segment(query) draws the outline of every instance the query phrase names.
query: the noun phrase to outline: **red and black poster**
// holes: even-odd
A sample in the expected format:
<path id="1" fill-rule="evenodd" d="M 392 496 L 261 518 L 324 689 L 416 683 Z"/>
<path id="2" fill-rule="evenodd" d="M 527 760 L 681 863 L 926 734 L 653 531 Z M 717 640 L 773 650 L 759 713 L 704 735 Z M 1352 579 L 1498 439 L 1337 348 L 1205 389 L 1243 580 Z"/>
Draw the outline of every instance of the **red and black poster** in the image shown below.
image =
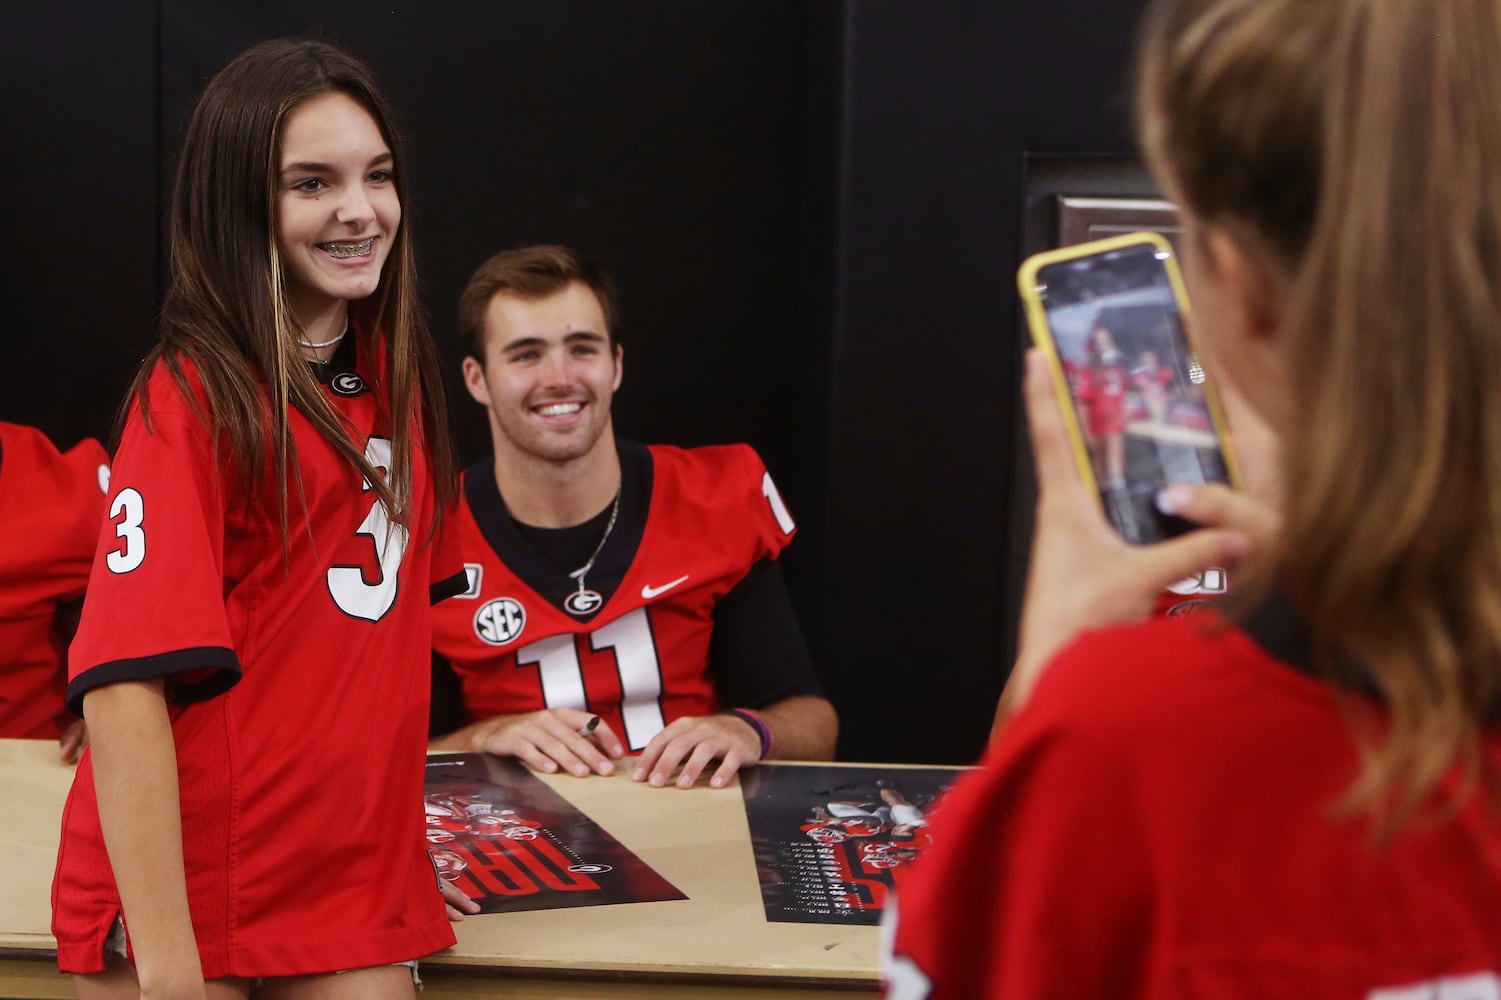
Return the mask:
<path id="1" fill-rule="evenodd" d="M 492 913 L 687 898 L 680 891 L 515 760 L 473 753 L 429 755 L 426 771 L 425 790 L 427 841 L 438 875 L 456 885 L 480 904 L 482 913 Z"/>
<path id="2" fill-rule="evenodd" d="M 962 771 L 950 768 L 890 768 L 759 764 L 740 773 L 767 921 L 830 924 L 877 924 L 891 888 L 900 886 L 909 869 L 929 843 L 928 825 L 940 794 Z"/>

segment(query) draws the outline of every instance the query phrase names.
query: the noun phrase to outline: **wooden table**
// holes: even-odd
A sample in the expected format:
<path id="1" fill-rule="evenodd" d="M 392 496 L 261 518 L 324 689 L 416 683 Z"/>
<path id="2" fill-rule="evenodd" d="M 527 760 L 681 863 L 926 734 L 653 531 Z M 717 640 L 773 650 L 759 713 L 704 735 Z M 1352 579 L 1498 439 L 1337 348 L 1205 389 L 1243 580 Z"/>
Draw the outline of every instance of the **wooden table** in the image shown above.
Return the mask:
<path id="1" fill-rule="evenodd" d="M 423 1000 L 495 996 L 566 1000 L 605 998 L 740 1000 L 773 995 L 784 1000 L 826 1000 L 879 993 L 875 928 L 766 922 L 739 788 L 656 789 L 631 781 L 624 763 L 614 777 L 539 776 L 690 897 L 680 900 L 472 916 L 456 926 L 458 945 L 422 962 Z M 72 998 L 71 980 L 55 972 L 55 943 L 50 934 L 50 888 L 62 808 L 73 770 L 57 761 L 56 745 L 45 741 L 0 740 L 0 852 L 0 998 Z"/>

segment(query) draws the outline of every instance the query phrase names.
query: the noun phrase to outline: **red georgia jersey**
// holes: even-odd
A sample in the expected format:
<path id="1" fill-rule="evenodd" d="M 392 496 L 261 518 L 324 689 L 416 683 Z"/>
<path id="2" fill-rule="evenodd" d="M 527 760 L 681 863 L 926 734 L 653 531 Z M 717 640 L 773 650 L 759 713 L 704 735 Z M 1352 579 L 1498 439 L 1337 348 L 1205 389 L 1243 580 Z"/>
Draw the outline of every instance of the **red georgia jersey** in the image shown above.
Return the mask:
<path id="1" fill-rule="evenodd" d="M 456 553 L 446 563 L 429 540 L 435 509 L 427 467 L 415 447 L 410 522 L 395 529 L 358 472 L 295 410 L 290 419 L 300 481 L 289 484 L 288 551 L 283 550 L 276 488 L 268 476 L 253 504 L 246 501 L 196 411 L 162 365 L 151 377 L 149 427 L 133 404 L 114 467 L 109 505 L 78 633 L 70 652 L 69 699 L 77 703 L 93 686 L 165 675 L 179 774 L 185 872 L 205 977 L 290 975 L 385 964 L 431 953 L 454 943 L 425 848 L 422 805 L 429 679 L 430 595 L 446 576 L 463 586 Z M 66 809 L 53 900 L 59 963 L 64 971 L 91 972 L 103 969 L 103 943 L 121 907 L 101 837 L 90 754 L 81 761 Z M 324 390 L 378 469 L 390 464 L 390 426 L 372 362 L 355 364 L 355 337 L 348 337 Z"/>
<path id="2" fill-rule="evenodd" d="M 491 463 L 480 463 L 465 474 L 463 510 L 456 518 L 470 583 L 469 592 L 434 609 L 434 649 L 450 662 L 462 683 L 465 716 L 472 721 L 497 715 L 563 707 L 586 709 L 601 715 L 632 752 L 641 750 L 667 723 L 680 717 L 709 714 L 721 708 L 708 660 L 713 608 L 759 561 L 777 556 L 789 542 L 795 528 L 759 456 L 745 444 L 687 449 L 622 443 L 622 494 L 618 520 L 585 581 L 603 600 L 590 614 L 571 613 L 565 604 L 578 585 L 539 554 L 521 534 L 501 503 Z"/>
<path id="3" fill-rule="evenodd" d="M 1079 400 L 1085 404 L 1090 433 L 1099 436 L 1124 432 L 1126 425 L 1124 404 L 1129 375 L 1121 364 L 1087 365 L 1080 370 L 1077 392 Z"/>
<path id="4" fill-rule="evenodd" d="M 885 935 L 888 1000 L 976 1000 L 1053 997 L 1399 1000 L 1412 997 L 1497 997 L 1501 967 L 1501 831 L 1494 794 L 1471 795 L 1440 823 L 1415 823 L 1387 844 L 1377 844 L 1364 815 L 1344 816 L 1334 807 L 1361 769 L 1354 741 L 1331 688 L 1265 652 L 1281 644 L 1269 628 L 1252 635 L 1205 614 L 1085 635 L 1050 664 L 1031 700 L 994 741 L 983 770 L 958 779 L 932 826 L 933 842 L 899 891 L 895 927 Z M 1492 727 L 1483 738 L 1487 773 L 1501 769 L 1501 730 Z M 1440 799 L 1456 800 L 1465 782 L 1453 773 Z"/>
<path id="5" fill-rule="evenodd" d="M 58 634 L 56 619 L 60 604 L 83 596 L 99 532 L 109 474 L 108 457 L 99 442 L 88 438 L 61 454 L 41 431 L 0 421 L 0 524 L 6 525 L 6 543 L 0 547 L 0 738 L 57 738 L 73 719 L 63 702 L 66 678 L 64 638 Z"/>

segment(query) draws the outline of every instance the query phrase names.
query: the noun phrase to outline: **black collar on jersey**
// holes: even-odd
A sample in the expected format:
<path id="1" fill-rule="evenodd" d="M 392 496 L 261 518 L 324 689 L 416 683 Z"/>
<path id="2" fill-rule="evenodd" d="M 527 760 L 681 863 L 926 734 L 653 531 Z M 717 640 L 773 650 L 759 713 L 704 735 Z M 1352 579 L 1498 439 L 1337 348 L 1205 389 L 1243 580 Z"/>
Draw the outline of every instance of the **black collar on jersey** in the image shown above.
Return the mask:
<path id="1" fill-rule="evenodd" d="M 358 349 L 356 332 L 352 329 L 343 337 L 333 353 L 325 362 L 308 361 L 311 371 L 321 384 L 332 387 L 334 379 L 341 375 L 357 375 Z M 357 395 L 359 392 L 346 392 L 347 395 Z"/>
<path id="2" fill-rule="evenodd" d="M 605 539 L 605 533 L 609 528 L 614 506 L 613 498 L 599 513 L 580 524 L 559 528 L 540 527 L 526 524 L 512 517 L 512 521 L 522 535 L 544 556 L 555 565 L 562 567 L 577 567 L 587 564 L 596 547 Z"/>
<path id="3" fill-rule="evenodd" d="M 577 566 L 559 566 L 525 536 L 505 506 L 496 483 L 494 457 L 488 457 L 467 468 L 464 475 L 464 496 L 481 532 L 499 559 L 531 589 L 561 610 L 567 597 L 578 589 L 577 581 L 568 576 Z M 616 445 L 621 468 L 621 507 L 616 524 L 588 576 L 588 586 L 603 598 L 600 608 L 607 604 L 632 564 L 641 541 L 652 494 L 654 475 L 650 451 L 643 445 L 617 440 Z M 592 616 L 569 615 L 585 621 Z"/>
<path id="4" fill-rule="evenodd" d="M 1263 651 L 1276 660 L 1300 672 L 1379 701 L 1385 700 L 1373 679 L 1365 669 L 1347 661 L 1331 666 L 1316 662 L 1313 631 L 1307 621 L 1281 588 L 1275 588 L 1238 620 L 1238 625 Z"/>

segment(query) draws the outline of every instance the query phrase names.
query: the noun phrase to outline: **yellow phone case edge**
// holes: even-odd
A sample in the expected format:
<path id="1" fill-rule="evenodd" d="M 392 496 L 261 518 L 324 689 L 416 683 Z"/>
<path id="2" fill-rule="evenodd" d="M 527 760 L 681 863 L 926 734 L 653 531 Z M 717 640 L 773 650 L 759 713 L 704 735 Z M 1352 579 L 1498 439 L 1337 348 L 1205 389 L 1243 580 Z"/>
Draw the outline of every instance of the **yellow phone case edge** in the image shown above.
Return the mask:
<path id="1" fill-rule="evenodd" d="M 1149 231 L 1139 231 L 1040 252 L 1025 259 L 1017 271 L 1018 288 L 1032 342 L 1044 355 L 1048 362 L 1078 468 L 1091 492 L 1098 495 L 1099 488 L 1067 383 L 1061 359 L 1047 322 L 1046 312 L 1038 292 L 1038 271 L 1044 267 L 1125 247 L 1147 243 L 1167 253 L 1163 263 L 1181 317 L 1185 336 L 1195 357 L 1203 357 L 1194 329 L 1186 288 L 1176 261 L 1177 254 L 1162 234 Z M 1244 483 L 1213 377 L 1207 373 L 1203 388 L 1215 435 L 1223 455 L 1232 487 L 1242 491 Z"/>

